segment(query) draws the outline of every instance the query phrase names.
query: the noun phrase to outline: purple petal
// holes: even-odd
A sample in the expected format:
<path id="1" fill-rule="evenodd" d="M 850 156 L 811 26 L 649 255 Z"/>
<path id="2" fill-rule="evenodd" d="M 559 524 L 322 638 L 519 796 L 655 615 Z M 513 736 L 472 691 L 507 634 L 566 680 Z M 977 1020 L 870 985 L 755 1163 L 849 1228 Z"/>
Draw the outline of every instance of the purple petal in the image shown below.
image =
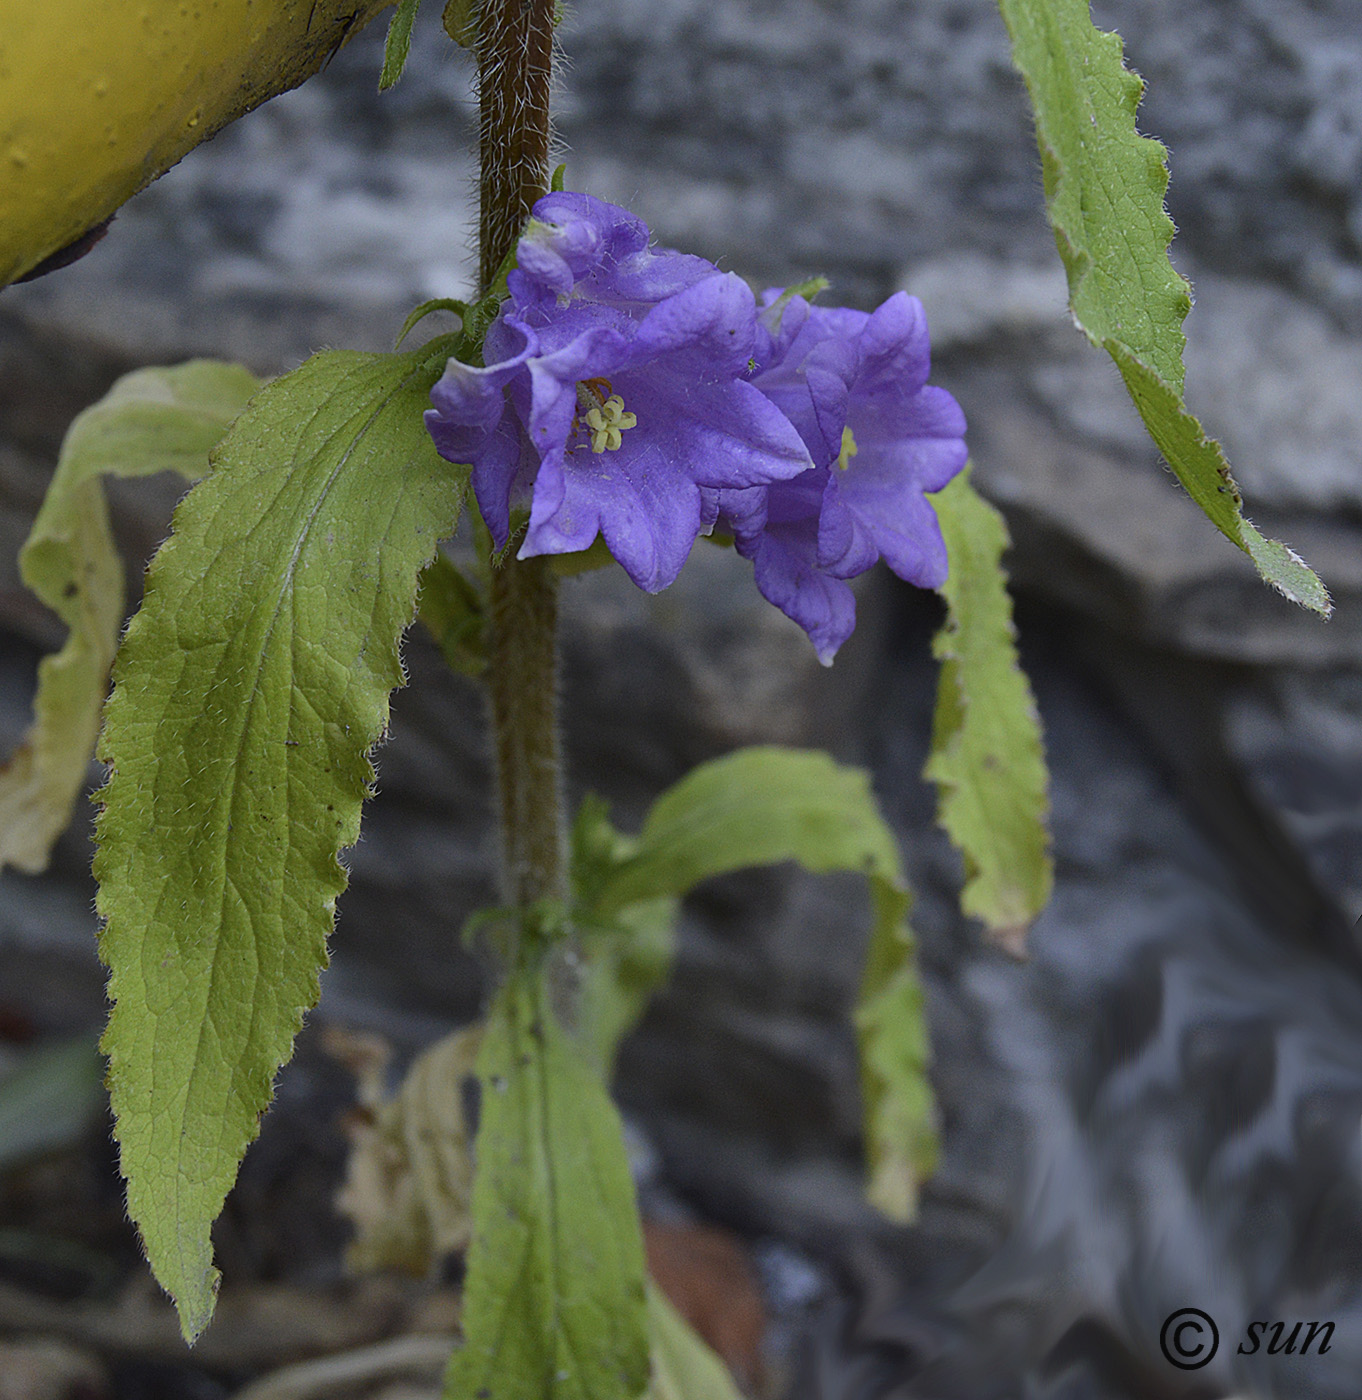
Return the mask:
<path id="1" fill-rule="evenodd" d="M 536 484 L 529 529 L 520 556 L 578 551 L 589 547 L 599 532 L 613 555 L 637 586 L 654 593 L 673 582 L 690 552 L 700 528 L 700 492 L 681 466 L 653 454 L 642 459 L 635 457 L 630 470 L 621 469 L 618 452 L 576 453 L 566 460 L 558 456 L 544 462 Z"/>
<path id="2" fill-rule="evenodd" d="M 447 461 L 464 465 L 472 465 L 485 449 L 489 438 L 489 431 L 486 427 L 466 425 L 446 420 L 436 408 L 424 410 L 423 418 L 438 454 Z"/>
<path id="3" fill-rule="evenodd" d="M 701 486 L 735 488 L 757 486 L 794 477 L 812 466 L 805 444 L 783 414 L 753 386 L 738 380 L 708 382 L 686 378 L 684 373 L 661 374 L 644 369 L 617 374 L 612 382 L 629 410 L 638 414 L 638 426 L 625 434 L 623 451 L 649 445 L 673 461 L 684 463 L 692 480 Z"/>
<path id="4" fill-rule="evenodd" d="M 510 352 L 504 358 L 485 367 L 468 366 L 452 358 L 447 363 L 444 373 L 432 388 L 430 398 L 438 418 L 459 427 L 489 431 L 495 427 L 505 409 L 503 389 L 538 350 L 537 337 L 526 327 L 511 327 L 502 332 L 499 344 Z"/>
<path id="5" fill-rule="evenodd" d="M 766 524 L 768 490 L 764 487 L 713 490 L 709 488 L 701 488 L 702 500 L 702 520 L 711 521 L 713 525 L 734 534 L 754 538 Z"/>
<path id="6" fill-rule="evenodd" d="M 529 364 L 531 391 L 528 425 L 530 438 L 542 455 L 566 449 L 579 408 L 576 384 L 585 379 L 610 376 L 627 351 L 627 342 L 610 327 L 590 327 L 554 353 L 537 357 Z"/>
<path id="7" fill-rule="evenodd" d="M 632 364 L 639 364 L 683 350 L 698 371 L 711 380 L 744 373 L 752 355 L 755 333 L 755 304 L 750 288 L 735 274 L 716 273 L 658 304 L 644 317 L 633 345 Z"/>
<path id="8" fill-rule="evenodd" d="M 626 209 L 584 193 L 568 191 L 557 191 L 544 196 L 533 207 L 532 216 L 535 220 L 567 230 L 578 224 L 587 224 L 595 229 L 600 252 L 597 260 L 608 258 L 616 261 L 647 247 L 650 232 L 643 221 Z M 583 265 L 578 271 L 578 275 L 587 270 Z"/>
<path id="9" fill-rule="evenodd" d="M 841 490 L 844 473 L 831 471 L 828 477 L 820 508 L 817 546 L 817 562 L 819 567 L 836 576 L 845 579 L 858 576 L 874 566 L 881 554 L 873 531 L 866 528 L 859 516 L 846 505 Z"/>
<path id="10" fill-rule="evenodd" d="M 680 253 L 645 250 L 597 270 L 584 280 L 582 289 L 585 294 L 604 300 L 645 306 L 655 304 L 715 275 L 718 269 L 706 259 Z"/>
<path id="11" fill-rule="evenodd" d="M 495 431 L 489 435 L 473 469 L 472 486 L 483 519 L 498 550 L 505 548 L 509 537 L 509 521 L 511 509 L 527 503 L 539 461 L 515 416 L 508 413 Z"/>
<path id="12" fill-rule="evenodd" d="M 584 194 L 560 191 L 539 201 L 517 251 L 518 267 L 508 277 L 508 289 L 521 311 L 541 310 L 568 296 L 595 304 L 632 305 L 646 307 L 675 294 L 718 272 L 713 264 L 702 258 L 649 248 L 647 226 L 627 211 Z"/>
<path id="13" fill-rule="evenodd" d="M 830 665 L 838 648 L 851 635 L 855 625 L 855 598 L 848 584 L 819 570 L 816 564 L 816 526 L 810 519 L 803 522 L 769 527 L 753 542 L 738 541 L 739 552 L 753 561 L 755 581 L 761 594 L 806 631 L 822 665 Z"/>
<path id="14" fill-rule="evenodd" d="M 647 226 L 626 211 L 584 194 L 558 192 L 539 199 L 517 248 L 517 268 L 508 280 L 508 287 L 517 301 L 533 301 L 544 293 L 567 297 L 576 283 L 607 256 L 613 259 L 647 245 Z"/>
<path id="15" fill-rule="evenodd" d="M 926 318 L 920 301 L 904 292 L 897 292 L 872 313 L 861 330 L 858 347 L 862 362 L 858 387 L 868 396 L 887 390 L 898 396 L 913 394 L 925 384 L 930 368 L 930 348 Z"/>
<path id="16" fill-rule="evenodd" d="M 921 588 L 937 589 L 945 582 L 948 572 L 947 552 L 934 509 L 924 497 L 915 494 L 903 505 L 893 524 L 881 524 L 875 533 L 875 540 L 886 563 L 897 576 Z"/>
<path id="17" fill-rule="evenodd" d="M 946 551 L 935 512 L 916 483 L 914 464 L 882 460 L 862 468 L 858 462 L 855 477 L 849 471 L 838 484 L 842 500 L 893 571 L 907 581 L 926 588 L 937 588 L 946 578 Z M 961 442 L 956 470 L 964 462 L 964 446 Z"/>

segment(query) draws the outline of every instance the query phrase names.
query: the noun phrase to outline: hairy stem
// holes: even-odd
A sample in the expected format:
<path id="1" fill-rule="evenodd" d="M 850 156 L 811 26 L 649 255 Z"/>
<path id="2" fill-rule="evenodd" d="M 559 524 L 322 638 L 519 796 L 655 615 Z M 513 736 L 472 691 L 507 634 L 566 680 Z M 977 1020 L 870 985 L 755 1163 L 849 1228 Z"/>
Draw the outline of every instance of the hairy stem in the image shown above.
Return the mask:
<path id="1" fill-rule="evenodd" d="M 496 747 L 504 859 L 504 898 L 518 907 L 565 894 L 564 833 L 556 704 L 556 577 L 547 559 L 508 560 L 493 572 L 491 587 L 489 686 Z M 485 292 L 512 246 L 533 204 L 545 192 L 549 144 L 549 99 L 553 46 L 554 0 L 482 0 L 478 8 L 478 52 L 480 103 L 480 283 Z"/>
<path id="2" fill-rule="evenodd" d="M 516 238 L 534 202 L 545 192 L 550 138 L 549 103 L 552 66 L 555 0 L 481 0 L 477 10 L 480 119 L 480 285 L 485 292 Z"/>
<path id="3" fill-rule="evenodd" d="M 491 584 L 490 649 L 488 679 L 496 747 L 504 860 L 504 896 L 511 904 L 522 908 L 540 899 L 562 897 L 565 892 L 564 832 L 556 706 L 556 577 L 547 558 L 539 557 L 523 561 L 509 560 L 493 573 Z"/>

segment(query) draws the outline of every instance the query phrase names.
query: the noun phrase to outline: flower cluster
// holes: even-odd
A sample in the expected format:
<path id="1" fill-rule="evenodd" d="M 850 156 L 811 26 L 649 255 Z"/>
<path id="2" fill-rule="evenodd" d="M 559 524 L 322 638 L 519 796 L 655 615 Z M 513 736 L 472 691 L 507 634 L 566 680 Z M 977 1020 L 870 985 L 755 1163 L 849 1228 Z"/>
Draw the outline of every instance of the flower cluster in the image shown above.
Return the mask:
<path id="1" fill-rule="evenodd" d="M 629 212 L 582 194 L 559 192 L 540 200 L 519 246 L 506 301 L 486 337 L 483 368 L 452 360 L 432 392 L 426 423 L 442 456 L 472 466 L 472 484 L 482 515 L 499 549 L 508 543 L 513 512 L 529 511 L 520 557 L 586 550 L 599 535 L 636 585 L 654 592 L 673 582 L 699 534 L 720 528 L 753 563 L 759 591 L 804 628 L 825 663 L 854 628 L 854 599 L 847 581 L 883 558 L 897 575 L 926 588 L 940 585 L 946 574 L 945 550 L 933 510 L 923 494 L 942 488 L 965 462 L 963 415 L 948 392 L 926 385 L 929 357 L 926 323 L 917 300 L 898 293 L 873 313 L 815 307 L 800 297 L 768 293 L 760 308 L 744 281 L 700 258 L 650 248 L 648 229 Z"/>

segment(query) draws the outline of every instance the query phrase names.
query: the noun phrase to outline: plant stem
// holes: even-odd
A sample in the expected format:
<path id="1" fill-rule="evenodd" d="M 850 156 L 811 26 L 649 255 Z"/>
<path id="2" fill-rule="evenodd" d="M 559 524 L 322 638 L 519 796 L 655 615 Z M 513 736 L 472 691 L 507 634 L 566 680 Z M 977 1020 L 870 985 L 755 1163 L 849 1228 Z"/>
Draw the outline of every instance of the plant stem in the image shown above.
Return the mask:
<path id="1" fill-rule="evenodd" d="M 565 894 L 565 849 L 557 718 L 556 576 L 546 558 L 519 561 L 509 557 L 492 574 L 488 677 L 497 761 L 504 860 L 504 897 L 517 908 Z M 482 0 L 478 8 L 478 55 L 480 94 L 480 283 L 485 292 L 518 236 L 535 201 L 546 191 L 549 142 L 549 108 L 555 0 Z"/>
<path id="2" fill-rule="evenodd" d="M 561 898 L 565 893 L 564 832 L 557 718 L 556 654 L 557 580 L 547 557 L 519 561 L 510 559 L 492 573 L 488 680 L 496 747 L 504 860 L 504 896 L 509 904 L 522 908 L 544 898 Z"/>
<path id="3" fill-rule="evenodd" d="M 555 0 L 482 0 L 477 9 L 480 124 L 480 285 L 484 293 L 516 240 L 533 204 L 546 191 L 550 132 L 549 105 L 553 50 Z"/>

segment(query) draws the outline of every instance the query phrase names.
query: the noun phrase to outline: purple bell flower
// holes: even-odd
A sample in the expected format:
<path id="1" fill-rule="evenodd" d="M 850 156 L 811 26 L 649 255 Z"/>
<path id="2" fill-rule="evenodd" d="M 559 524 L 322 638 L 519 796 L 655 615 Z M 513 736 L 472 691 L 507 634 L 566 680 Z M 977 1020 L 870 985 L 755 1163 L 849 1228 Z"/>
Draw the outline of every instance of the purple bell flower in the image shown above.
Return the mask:
<path id="1" fill-rule="evenodd" d="M 896 293 L 873 313 L 813 306 L 797 295 L 778 311 L 775 293 L 769 293 L 757 336 L 752 382 L 797 426 L 815 465 L 798 477 L 758 489 L 707 494 L 706 513 L 732 531 L 739 552 L 753 561 L 757 586 L 764 596 L 804 628 L 825 665 L 855 627 L 854 597 L 847 582 L 882 558 L 898 576 L 921 587 L 939 588 L 947 573 L 946 550 L 928 494 L 944 487 L 966 462 L 965 417 L 949 392 L 926 384 L 930 359 L 926 322 L 920 302 L 904 293 Z"/>
<path id="2" fill-rule="evenodd" d="M 635 584 L 653 593 L 673 582 L 701 529 L 701 490 L 744 490 L 795 477 L 813 465 L 808 448 L 779 406 L 747 380 L 757 343 L 756 304 L 746 283 L 699 258 L 649 248 L 647 227 L 628 212 L 583 194 L 555 193 L 539 201 L 517 251 L 517 268 L 508 279 L 509 299 L 486 336 L 483 369 L 451 360 L 432 392 L 426 423 L 441 456 L 472 466 L 472 485 L 485 521 L 499 548 L 509 539 L 511 511 L 529 506 L 529 524 L 519 557 L 585 551 L 599 534 Z"/>

